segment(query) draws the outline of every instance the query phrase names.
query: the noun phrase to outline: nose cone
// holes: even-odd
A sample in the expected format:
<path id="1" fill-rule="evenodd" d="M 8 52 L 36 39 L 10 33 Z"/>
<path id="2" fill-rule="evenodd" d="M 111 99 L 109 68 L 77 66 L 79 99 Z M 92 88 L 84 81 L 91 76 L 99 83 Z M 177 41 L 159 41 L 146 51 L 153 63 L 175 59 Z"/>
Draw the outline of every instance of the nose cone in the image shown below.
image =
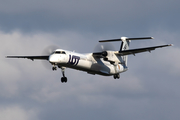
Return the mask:
<path id="1" fill-rule="evenodd" d="M 49 58 L 49 62 L 53 63 L 58 62 L 57 56 L 54 55 L 50 55 Z"/>

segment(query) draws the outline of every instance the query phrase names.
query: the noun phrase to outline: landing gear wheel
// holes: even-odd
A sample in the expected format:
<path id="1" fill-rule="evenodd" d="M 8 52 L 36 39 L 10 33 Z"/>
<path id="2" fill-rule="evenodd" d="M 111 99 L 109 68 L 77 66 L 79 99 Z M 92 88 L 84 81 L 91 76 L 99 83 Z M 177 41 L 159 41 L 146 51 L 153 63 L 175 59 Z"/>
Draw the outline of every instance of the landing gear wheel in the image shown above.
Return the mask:
<path id="1" fill-rule="evenodd" d="M 120 75 L 118 73 L 117 76 L 118 80 L 120 77 Z"/>
<path id="2" fill-rule="evenodd" d="M 65 67 L 60 67 L 62 72 L 63 77 L 61 79 L 62 84 L 64 81 L 66 84 L 67 80 L 67 77 L 65 77 Z"/>
<path id="3" fill-rule="evenodd" d="M 112 76 L 115 78 L 113 79 L 116 79 L 116 75 Z"/>
<path id="4" fill-rule="evenodd" d="M 115 78 L 113 79 L 119 79 L 120 77 L 120 75 L 119 74 L 115 74 L 113 77 Z"/>
<path id="5" fill-rule="evenodd" d="M 57 70 L 57 68 L 58 67 L 54 66 L 52 68 L 53 72 L 55 70 Z"/>
<path id="6" fill-rule="evenodd" d="M 64 81 L 66 84 L 67 80 L 67 77 L 62 77 L 61 80 L 62 84 Z"/>

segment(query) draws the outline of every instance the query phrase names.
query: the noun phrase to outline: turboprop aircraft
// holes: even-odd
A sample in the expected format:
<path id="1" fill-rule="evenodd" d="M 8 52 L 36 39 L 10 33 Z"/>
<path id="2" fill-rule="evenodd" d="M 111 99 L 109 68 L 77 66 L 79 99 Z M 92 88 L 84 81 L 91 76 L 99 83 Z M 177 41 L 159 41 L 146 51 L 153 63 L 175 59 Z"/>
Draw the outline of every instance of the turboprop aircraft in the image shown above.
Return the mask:
<path id="1" fill-rule="evenodd" d="M 65 67 L 70 68 L 78 70 L 87 72 L 87 73 L 95 75 L 96 74 L 106 76 L 113 76 L 115 80 L 120 78 L 120 73 L 127 71 L 128 69 L 127 65 L 128 55 L 134 55 L 138 53 L 145 52 L 150 52 L 155 49 L 170 46 L 172 46 L 172 44 L 163 45 L 159 46 L 148 47 L 135 49 L 129 49 L 130 42 L 133 40 L 153 39 L 153 37 L 130 38 L 124 37 L 122 37 L 119 39 L 102 40 L 98 42 L 109 42 L 122 41 L 119 51 L 105 50 L 98 52 L 89 53 L 85 54 L 82 54 L 61 49 L 55 49 L 52 53 L 48 55 L 36 56 L 7 56 L 7 58 L 26 58 L 32 60 L 32 61 L 36 59 L 45 60 L 49 61 L 52 65 L 52 71 L 57 70 L 57 67 L 61 69 L 63 77 L 61 78 L 61 82 L 67 82 L 67 77 L 65 77 Z"/>

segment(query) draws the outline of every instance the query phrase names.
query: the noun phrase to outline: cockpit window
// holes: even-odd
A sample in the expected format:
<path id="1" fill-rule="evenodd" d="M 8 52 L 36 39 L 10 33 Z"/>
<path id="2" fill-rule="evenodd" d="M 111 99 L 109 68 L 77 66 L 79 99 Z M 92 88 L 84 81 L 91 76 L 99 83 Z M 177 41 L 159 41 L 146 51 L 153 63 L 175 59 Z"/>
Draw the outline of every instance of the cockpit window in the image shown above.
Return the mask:
<path id="1" fill-rule="evenodd" d="M 55 54 L 60 54 L 60 51 L 55 51 Z"/>
<path id="2" fill-rule="evenodd" d="M 65 51 L 55 51 L 55 54 L 66 54 Z"/>

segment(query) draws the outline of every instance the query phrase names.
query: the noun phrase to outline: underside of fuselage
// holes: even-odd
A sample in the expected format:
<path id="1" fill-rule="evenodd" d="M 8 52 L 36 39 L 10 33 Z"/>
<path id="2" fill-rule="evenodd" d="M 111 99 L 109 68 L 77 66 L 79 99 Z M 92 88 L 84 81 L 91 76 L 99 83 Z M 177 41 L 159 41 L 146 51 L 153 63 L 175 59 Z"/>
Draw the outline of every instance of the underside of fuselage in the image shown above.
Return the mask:
<path id="1" fill-rule="evenodd" d="M 71 68 L 77 70 L 83 71 L 84 72 L 88 72 L 86 73 L 95 75 L 96 74 L 106 76 L 110 76 L 114 74 L 110 74 L 110 70 L 107 66 L 107 69 L 106 67 L 107 71 L 104 70 L 104 71 L 98 68 L 97 65 L 93 65 L 89 68 L 76 65 L 78 66 L 76 66 L 69 64 L 57 64 L 57 65 L 59 68 L 64 67 Z"/>
<path id="2" fill-rule="evenodd" d="M 77 65 L 75 65 L 68 63 L 59 63 L 56 65 L 60 68 L 64 67 L 71 68 L 77 70 L 83 71 L 89 73 L 87 74 L 91 74 L 95 75 L 96 74 L 106 76 L 110 76 L 118 74 L 122 72 L 124 72 L 128 70 L 123 68 L 123 70 L 121 71 L 116 71 L 114 67 L 115 66 L 107 62 L 108 64 L 105 65 L 103 62 L 97 63 L 93 63 L 90 61 L 86 61 L 86 62 L 82 60 L 81 59 Z"/>

